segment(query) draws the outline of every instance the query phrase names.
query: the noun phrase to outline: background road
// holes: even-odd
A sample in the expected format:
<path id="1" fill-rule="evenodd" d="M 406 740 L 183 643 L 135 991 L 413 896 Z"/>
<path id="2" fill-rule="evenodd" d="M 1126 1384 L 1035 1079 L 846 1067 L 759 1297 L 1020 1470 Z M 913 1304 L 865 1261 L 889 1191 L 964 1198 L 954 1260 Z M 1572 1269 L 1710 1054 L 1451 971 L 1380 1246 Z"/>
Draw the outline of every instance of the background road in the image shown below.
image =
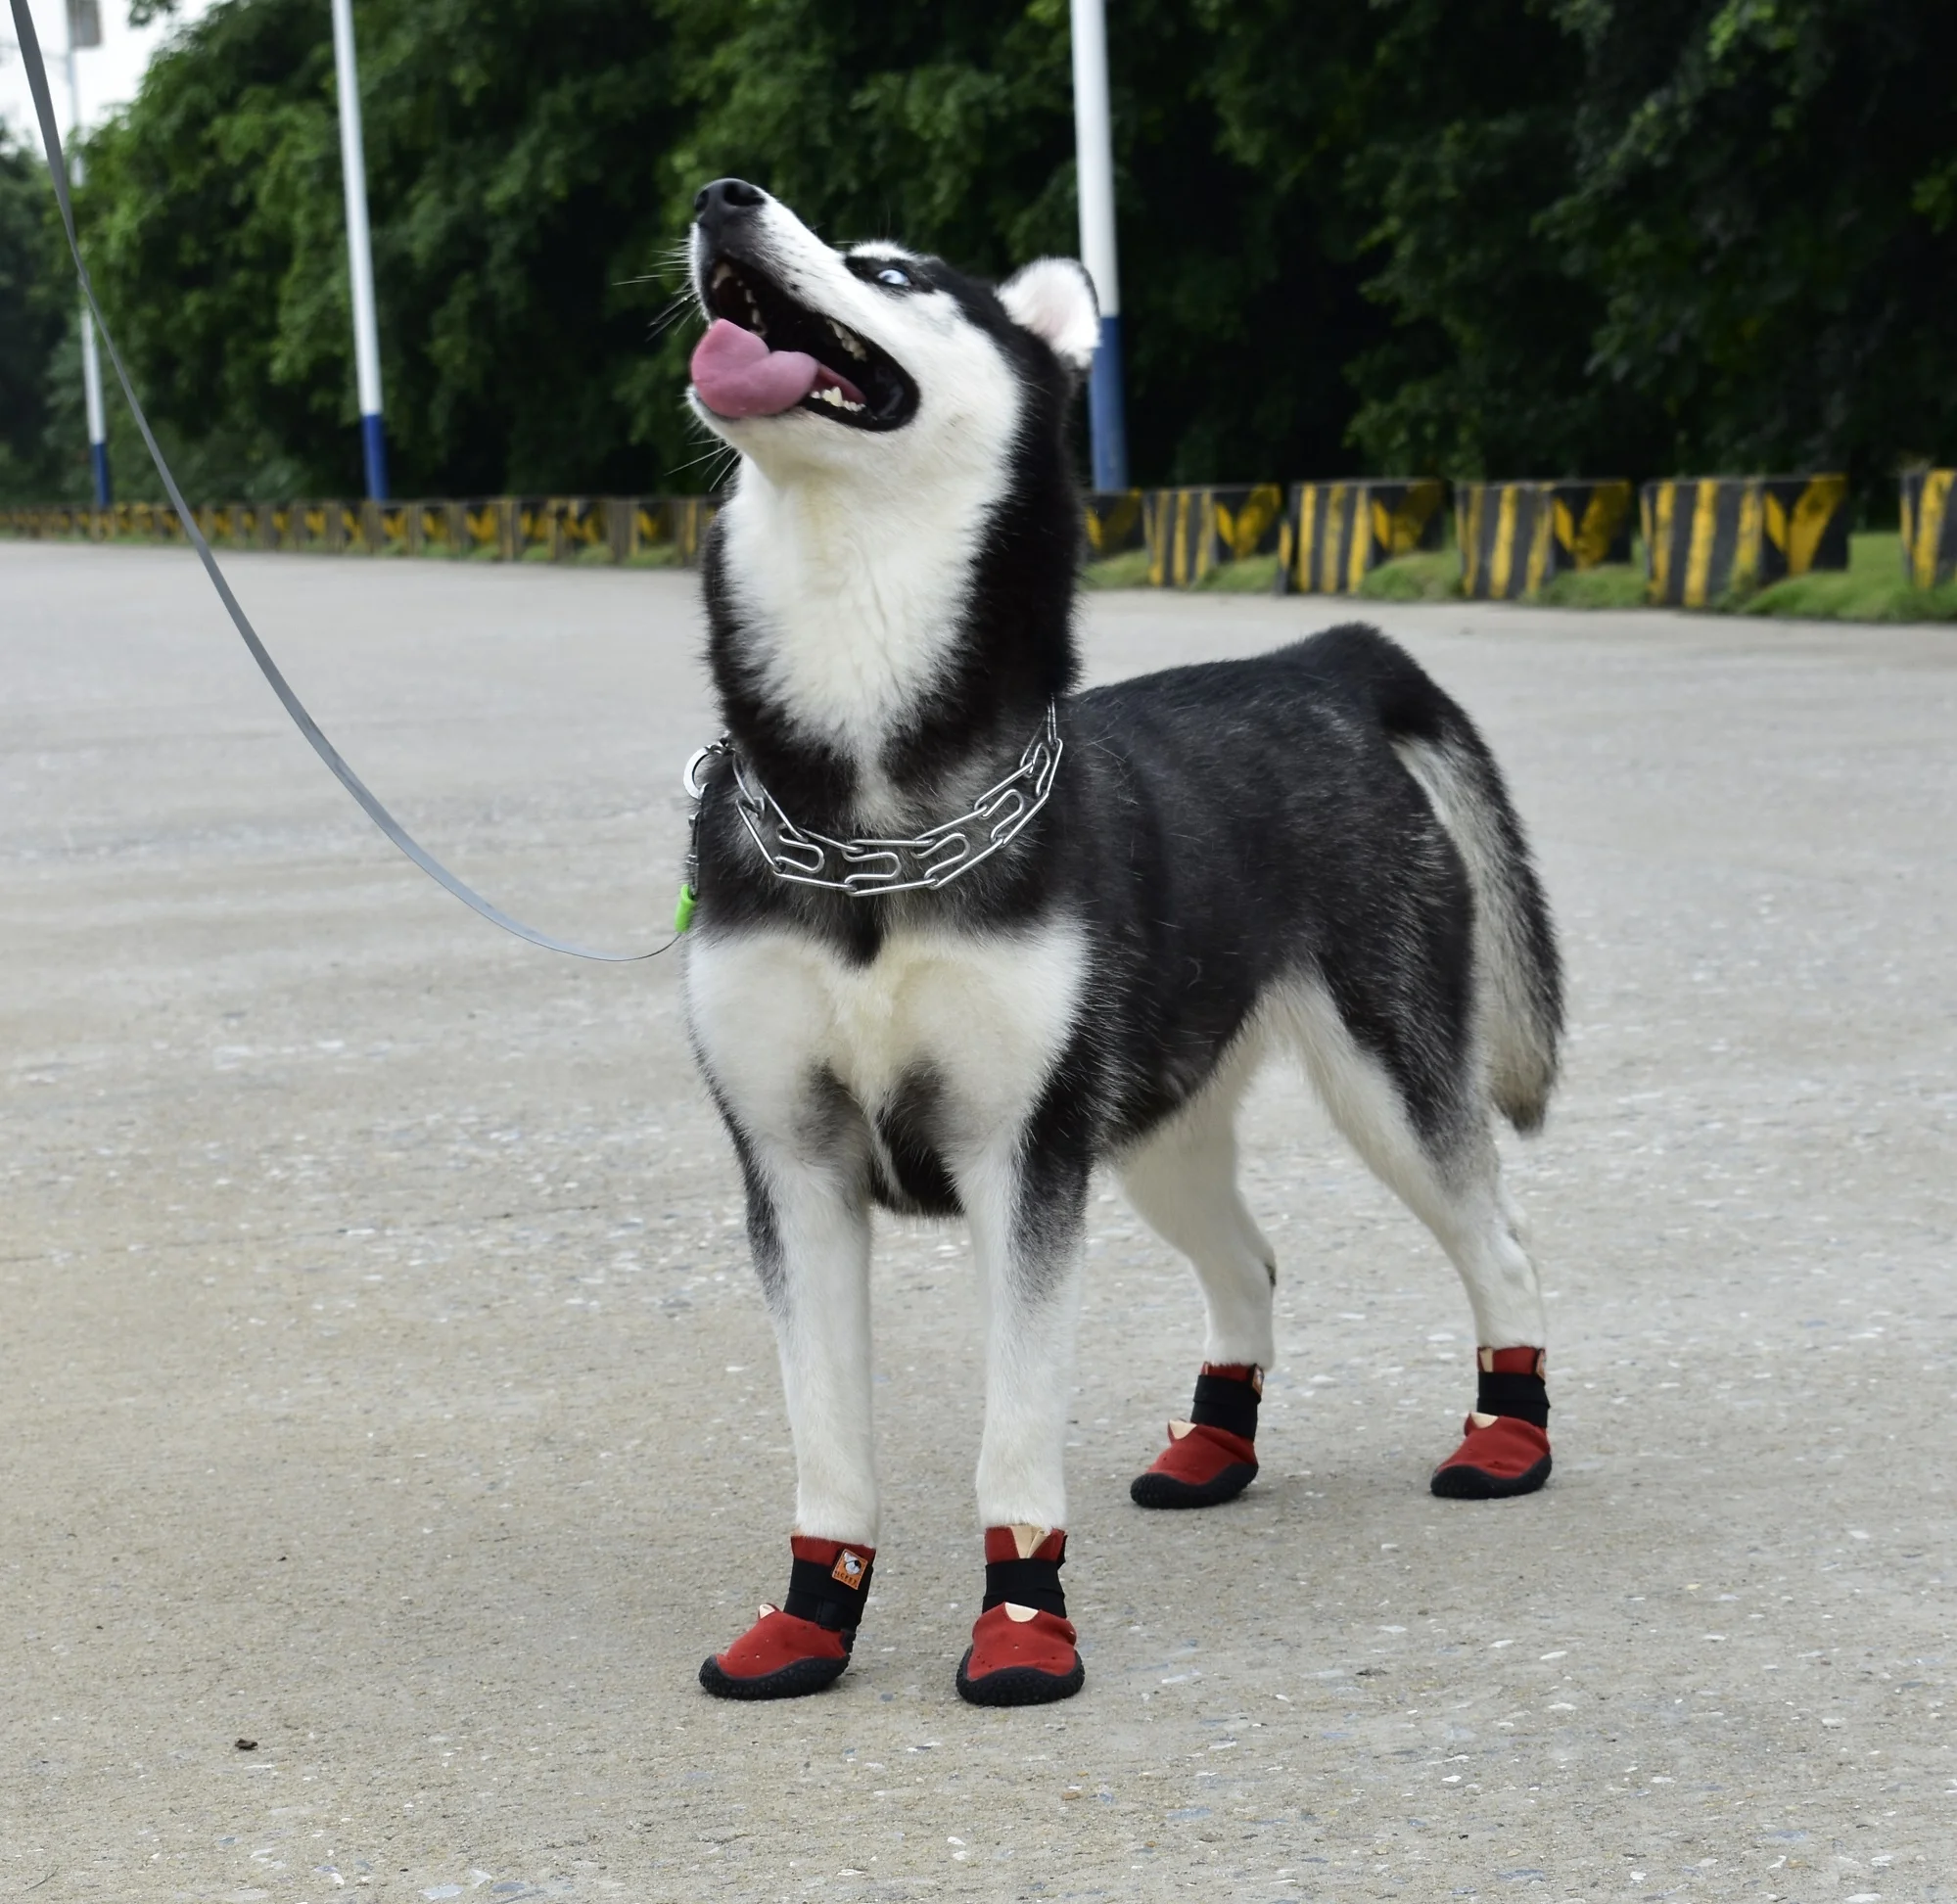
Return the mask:
<path id="1" fill-rule="evenodd" d="M 1467 1307 L 1437 1248 L 1338 1146 L 1298 1087 L 1274 1078 L 1249 1119 L 1250 1198 L 1281 1252 L 1283 1364 L 1266 1391 L 1263 1478 L 1240 1503 L 1204 1516 L 1142 1515 L 1125 1490 L 1186 1400 L 1201 1334 L 1194 1283 L 1111 1194 L 1097 1205 L 1074 1432 L 1070 1593 L 1090 1671 L 1081 1699 L 1026 1713 L 965 1708 L 951 1682 L 977 1602 L 975 1302 L 960 1235 L 888 1223 L 876 1266 L 887 1531 L 856 1666 L 828 1695 L 762 1709 L 709 1701 L 693 1672 L 783 1586 L 791 1476 L 768 1328 L 746 1266 L 732 1165 L 686 1060 L 673 959 L 610 969 L 542 954 L 488 929 L 395 856 L 302 747 L 182 553 L 0 543 L 0 1895 L 69 1898 L 1607 1898 L 1947 1899 L 1957 1895 L 1949 1424 L 1957 1389 L 1952 948 L 1957 922 L 1957 633 L 1457 607 L 1376 611 L 1480 720 L 1510 771 L 1564 926 L 1575 999 L 1567 1084 L 1541 1141 L 1510 1148 L 1553 1298 L 1556 1479 L 1525 1503 L 1443 1504 L 1423 1485 L 1472 1397 Z M 557 933 L 616 946 L 663 939 L 683 825 L 677 768 L 710 732 L 693 581 L 678 576 L 234 557 L 238 587 L 331 734 L 424 841 L 504 906 Z M 1094 675 L 1264 647 L 1334 619 L 1333 604 L 1132 594 L 1090 601 Z"/>

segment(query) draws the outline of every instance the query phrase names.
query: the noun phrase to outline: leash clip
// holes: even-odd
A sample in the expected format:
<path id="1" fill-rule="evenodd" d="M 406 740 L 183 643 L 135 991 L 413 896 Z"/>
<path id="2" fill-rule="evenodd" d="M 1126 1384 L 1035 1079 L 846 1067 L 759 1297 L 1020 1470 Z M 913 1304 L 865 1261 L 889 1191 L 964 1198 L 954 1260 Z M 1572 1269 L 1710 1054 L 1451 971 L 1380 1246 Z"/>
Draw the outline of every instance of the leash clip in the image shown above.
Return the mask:
<path id="1" fill-rule="evenodd" d="M 730 738 L 723 734 L 720 739 L 702 746 L 689 758 L 681 776 L 682 790 L 696 805 L 704 799 L 705 787 L 700 774 L 704 765 L 711 760 L 727 754 L 731 751 Z"/>

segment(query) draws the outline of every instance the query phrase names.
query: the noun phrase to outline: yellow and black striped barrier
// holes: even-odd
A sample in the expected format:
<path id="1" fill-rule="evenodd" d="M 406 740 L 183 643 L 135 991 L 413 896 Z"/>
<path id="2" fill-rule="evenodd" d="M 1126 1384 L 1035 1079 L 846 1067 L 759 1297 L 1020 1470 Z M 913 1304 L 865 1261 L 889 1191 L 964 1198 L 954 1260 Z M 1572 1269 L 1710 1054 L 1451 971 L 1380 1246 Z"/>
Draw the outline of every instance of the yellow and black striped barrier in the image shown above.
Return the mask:
<path id="1" fill-rule="evenodd" d="M 392 554 L 512 561 L 595 559 L 623 563 L 667 549 L 685 567 L 698 564 L 704 533 L 719 511 L 719 497 L 501 497 L 376 502 L 333 498 L 206 504 L 195 511 L 199 528 L 212 547 L 329 553 Z M 173 508 L 139 501 L 103 510 L 68 505 L 0 508 L 0 533 L 24 539 L 184 541 L 184 529 Z"/>
<path id="2" fill-rule="evenodd" d="M 114 531 L 114 512 L 97 510 L 83 506 L 49 505 L 45 506 L 12 506 L 0 510 L 0 530 L 19 538 L 46 539 L 106 539 Z"/>
<path id="3" fill-rule="evenodd" d="M 668 537 L 681 565 L 688 568 L 696 567 L 700 559 L 705 534 L 720 512 L 721 498 L 713 496 L 669 497 L 667 505 Z"/>
<path id="4" fill-rule="evenodd" d="M 1769 478 L 1678 479 L 1645 485 L 1640 497 L 1650 601 L 1655 605 L 1701 607 L 1788 577 L 1847 567 L 1849 520 L 1847 479 L 1841 474 Z"/>
<path id="5" fill-rule="evenodd" d="M 1517 599 L 1536 594 L 1558 572 L 1630 560 L 1631 484 L 1626 480 L 1568 481 L 1458 484 L 1455 504 L 1464 594 L 1475 599 Z"/>
<path id="6" fill-rule="evenodd" d="M 1406 481 L 1360 481 L 1292 485 L 1279 541 L 1278 592 L 1353 593 L 1372 568 L 1393 557 L 1439 546 L 1445 487 L 1437 478 Z"/>
<path id="7" fill-rule="evenodd" d="M 1525 483 L 1469 483 L 1456 487 L 1457 538 L 1461 554 L 1463 593 L 1476 599 L 1514 599 L 1538 593 L 1555 570 L 1554 507 L 1547 484 Z"/>
<path id="8" fill-rule="evenodd" d="M 1089 492 L 1083 496 L 1083 524 L 1089 558 L 1097 561 L 1143 545 L 1142 491 L 1136 489 Z"/>
<path id="9" fill-rule="evenodd" d="M 1142 499 L 1143 537 L 1148 554 L 1148 580 L 1153 586 L 1188 587 L 1200 581 L 1219 566 L 1268 552 L 1277 544 L 1283 508 L 1282 488 L 1273 485 L 1172 488 L 1144 492 Z"/>
<path id="10" fill-rule="evenodd" d="M 1901 479 L 1901 538 L 1905 580 L 1918 589 L 1930 589 L 1957 580 L 1957 469 L 1931 469 L 1905 473 Z"/>
<path id="11" fill-rule="evenodd" d="M 1152 584 L 1188 587 L 1224 564 L 1279 549 L 1279 592 L 1351 592 L 1379 561 L 1438 544 L 1444 485 L 1424 480 L 1292 485 L 1287 502 L 1277 485 L 1094 493 L 1084 499 L 1088 547 L 1098 557 L 1144 543 Z M 215 546 L 290 551 L 385 553 L 511 561 L 595 559 L 623 563 L 661 553 L 693 567 L 721 501 L 717 496 L 497 497 L 378 502 L 330 498 L 208 504 L 196 511 L 201 530 Z M 1828 474 L 1773 478 L 1677 479 L 1644 485 L 1640 497 L 1650 601 L 1697 608 L 1783 577 L 1846 567 L 1849 520 L 1846 477 Z M 1460 485 L 1455 501 L 1466 594 L 1502 599 L 1533 593 L 1555 573 L 1628 559 L 1630 485 L 1617 481 Z M 184 541 L 184 528 L 168 505 L 125 501 L 106 510 L 69 504 L 0 507 L 0 534 L 29 539 Z M 1924 589 L 1957 580 L 1957 470 L 1917 470 L 1902 477 L 1902 542 L 1906 579 Z"/>
<path id="12" fill-rule="evenodd" d="M 1627 564 L 1631 561 L 1634 489 L 1628 479 L 1573 480 L 1557 481 L 1551 485 L 1554 501 L 1554 537 L 1559 550 L 1571 568 L 1582 570 L 1612 564 Z"/>

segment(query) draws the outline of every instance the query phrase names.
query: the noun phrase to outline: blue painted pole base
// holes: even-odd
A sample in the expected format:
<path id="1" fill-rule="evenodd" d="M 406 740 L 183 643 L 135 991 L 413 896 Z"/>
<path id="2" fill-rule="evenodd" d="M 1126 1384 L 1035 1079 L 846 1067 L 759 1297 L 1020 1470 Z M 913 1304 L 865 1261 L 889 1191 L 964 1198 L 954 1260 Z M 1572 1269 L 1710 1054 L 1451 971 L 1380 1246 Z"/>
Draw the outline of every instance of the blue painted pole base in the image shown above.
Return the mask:
<path id="1" fill-rule="evenodd" d="M 389 499 L 387 449 L 382 416 L 376 413 L 361 416 L 361 429 L 367 494 L 372 500 L 385 501 Z"/>
<path id="2" fill-rule="evenodd" d="M 113 494 L 107 444 L 101 441 L 90 444 L 90 456 L 96 508 L 105 510 L 113 505 Z"/>
<path id="3" fill-rule="evenodd" d="M 1125 424 L 1125 403 L 1120 316 L 1101 317 L 1099 340 L 1090 373 L 1089 397 L 1094 488 L 1098 492 L 1128 488 L 1128 459 Z"/>

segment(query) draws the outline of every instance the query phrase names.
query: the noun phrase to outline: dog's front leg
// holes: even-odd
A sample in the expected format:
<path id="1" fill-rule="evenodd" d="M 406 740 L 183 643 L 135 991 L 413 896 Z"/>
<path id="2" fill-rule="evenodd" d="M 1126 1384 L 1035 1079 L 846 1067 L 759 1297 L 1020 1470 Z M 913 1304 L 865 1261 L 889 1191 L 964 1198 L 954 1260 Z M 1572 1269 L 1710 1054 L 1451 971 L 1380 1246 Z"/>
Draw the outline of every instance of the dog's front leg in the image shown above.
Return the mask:
<path id="1" fill-rule="evenodd" d="M 808 1144 L 776 1144 L 745 1131 L 728 1115 L 747 1184 L 748 1227 L 753 1255 L 775 1333 L 797 1467 L 797 1502 L 789 1592 L 781 1607 L 765 1605 L 755 1625 L 735 1645 L 702 1664 L 701 1684 L 722 1696 L 752 1698 L 794 1696 L 823 1689 L 845 1670 L 868 1588 L 878 1531 L 878 1493 L 874 1460 L 869 1296 L 869 1217 L 862 1169 L 855 1155 L 810 1155 Z"/>
<path id="2" fill-rule="evenodd" d="M 873 1440 L 871 1328 L 869 1295 L 870 1230 L 866 1195 L 850 1172 L 778 1160 L 748 1173 L 748 1229 L 756 1266 L 775 1334 L 797 1468 L 796 1532 L 801 1535 L 873 1549 L 878 1536 L 879 1502 Z"/>
<path id="3" fill-rule="evenodd" d="M 1079 1690 L 1085 1678 L 1058 1575 L 1065 1552 L 1064 1452 L 1082 1268 L 1084 1223 L 1091 1160 L 1031 1130 L 960 1173 L 960 1193 L 969 1218 L 986 1317 L 986 1406 L 976 1487 L 988 1573 L 983 1607 L 957 1677 L 958 1692 L 976 1704 L 1029 1704 L 1066 1697 Z"/>

